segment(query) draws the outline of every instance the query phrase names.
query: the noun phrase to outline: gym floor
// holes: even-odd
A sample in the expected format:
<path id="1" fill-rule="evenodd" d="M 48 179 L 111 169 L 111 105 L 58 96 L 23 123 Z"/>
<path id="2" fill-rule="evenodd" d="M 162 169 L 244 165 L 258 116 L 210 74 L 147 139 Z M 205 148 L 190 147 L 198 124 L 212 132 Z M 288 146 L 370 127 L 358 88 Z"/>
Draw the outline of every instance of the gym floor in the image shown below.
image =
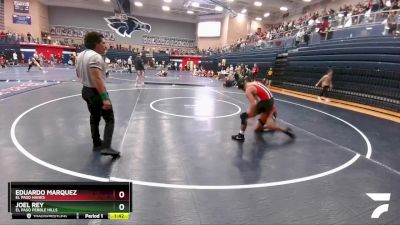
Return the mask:
<path id="1" fill-rule="evenodd" d="M 195 77 L 185 72 L 170 72 L 167 78 L 156 77 L 156 71 L 146 71 L 146 87 L 134 88 L 135 74 L 111 73 L 107 85 L 114 108 L 116 122 L 112 147 L 121 151 L 121 158 L 116 160 L 92 151 L 88 110 L 80 95 L 81 84 L 75 81 L 74 68 L 46 68 L 44 73 L 34 68 L 28 73 L 24 67 L 16 67 L 0 70 L 0 146 L 2 155 L 0 197 L 7 200 L 7 181 L 133 181 L 133 212 L 131 221 L 57 221 L 57 224 L 400 224 L 400 138 L 400 124 L 368 115 L 276 93 L 275 97 L 278 110 L 278 124 L 292 128 L 298 138 L 292 140 L 282 133 L 253 133 L 257 120 L 250 120 L 244 143 L 232 141 L 230 136 L 238 132 L 240 124 L 239 114 L 247 108 L 247 100 L 243 93 L 235 88 L 223 88 L 221 82 L 212 79 Z M 25 220 L 12 221 L 5 200 L 0 206 L 0 224 L 28 224 Z M 375 202 L 365 193 L 391 193 L 390 202 Z M 381 204 L 389 204 L 389 210 L 376 219 L 371 218 L 372 212 Z M 53 220 L 29 221 L 29 224 L 54 224 Z"/>

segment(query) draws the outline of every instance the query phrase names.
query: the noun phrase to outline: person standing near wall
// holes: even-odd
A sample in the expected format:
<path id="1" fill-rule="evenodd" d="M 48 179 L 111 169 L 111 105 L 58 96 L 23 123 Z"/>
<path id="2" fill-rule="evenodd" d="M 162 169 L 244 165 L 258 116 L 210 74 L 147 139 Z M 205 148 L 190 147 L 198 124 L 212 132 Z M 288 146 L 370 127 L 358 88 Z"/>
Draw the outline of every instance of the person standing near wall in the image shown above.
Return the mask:
<path id="1" fill-rule="evenodd" d="M 129 56 L 128 60 L 127 58 L 128 69 L 129 73 L 132 73 L 132 56 Z"/>
<path id="2" fill-rule="evenodd" d="M 82 92 L 82 98 L 86 101 L 88 109 L 90 113 L 90 124 L 93 143 L 93 151 L 100 151 L 102 155 L 109 155 L 115 158 L 120 156 L 119 152 L 111 148 L 111 145 L 115 122 L 113 109 L 105 84 L 106 74 L 106 66 L 102 56 L 106 52 L 105 43 L 103 35 L 97 32 L 90 32 L 85 35 L 84 41 L 85 47 L 88 49 L 78 54 L 76 72 L 78 78 L 83 85 Z M 104 141 L 100 140 L 99 125 L 102 116 L 105 122 L 104 135 Z"/>
<path id="3" fill-rule="evenodd" d="M 54 54 L 50 54 L 50 63 L 53 68 L 55 65 L 55 59 Z"/>
<path id="4" fill-rule="evenodd" d="M 71 65 L 74 66 L 76 65 L 76 53 L 74 52 L 70 55 Z"/>
<path id="5" fill-rule="evenodd" d="M 331 69 L 329 69 L 325 75 L 321 78 L 315 86 L 316 87 L 318 87 L 321 83 L 322 88 L 322 92 L 321 90 L 319 97 L 318 95 L 318 100 L 321 100 L 323 97 L 328 103 L 329 99 L 325 97 L 328 90 L 333 88 L 332 82 L 333 74 L 333 70 Z"/>
<path id="6" fill-rule="evenodd" d="M 16 52 L 14 52 L 13 55 L 13 64 L 16 65 L 18 64 L 18 56 Z"/>
<path id="7" fill-rule="evenodd" d="M 252 69 L 252 73 L 251 71 L 253 77 L 253 81 L 257 81 L 257 76 L 259 72 L 259 69 L 257 64 L 255 62 Z"/>
<path id="8" fill-rule="evenodd" d="M 265 83 L 268 88 L 270 88 L 272 81 L 273 72 L 273 68 L 271 67 L 270 67 L 267 73 L 266 80 L 266 82 Z"/>
<path id="9" fill-rule="evenodd" d="M 144 65 L 143 61 L 141 57 L 141 54 L 138 54 L 136 57 L 134 62 L 135 66 L 136 74 L 137 72 L 136 82 L 135 86 L 137 87 L 139 86 L 144 87 Z"/>

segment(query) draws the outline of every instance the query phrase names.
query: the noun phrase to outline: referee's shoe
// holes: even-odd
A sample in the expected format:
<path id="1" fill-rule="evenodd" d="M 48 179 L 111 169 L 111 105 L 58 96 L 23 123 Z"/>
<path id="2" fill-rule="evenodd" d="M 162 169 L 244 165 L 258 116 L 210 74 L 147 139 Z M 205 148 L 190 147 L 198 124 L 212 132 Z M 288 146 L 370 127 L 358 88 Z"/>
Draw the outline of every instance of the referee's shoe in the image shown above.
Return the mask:
<path id="1" fill-rule="evenodd" d="M 108 155 L 113 157 L 114 158 L 119 158 L 120 156 L 120 152 L 115 150 L 110 147 L 109 148 L 105 148 L 100 151 L 101 154 L 104 155 Z"/>

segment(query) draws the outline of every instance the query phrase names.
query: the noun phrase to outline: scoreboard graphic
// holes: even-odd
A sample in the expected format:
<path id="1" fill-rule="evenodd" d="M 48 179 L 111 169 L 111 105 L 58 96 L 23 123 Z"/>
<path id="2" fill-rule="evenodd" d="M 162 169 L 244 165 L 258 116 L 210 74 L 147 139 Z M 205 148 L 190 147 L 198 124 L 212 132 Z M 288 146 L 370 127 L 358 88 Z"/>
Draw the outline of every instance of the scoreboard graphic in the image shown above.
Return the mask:
<path id="1" fill-rule="evenodd" d="M 53 182 L 49 183 L 41 182 L 8 182 L 8 210 L 11 214 L 13 219 L 99 219 L 122 220 L 128 220 L 132 211 L 132 184 L 128 182 L 86 182 L 82 183 L 78 182 Z"/>

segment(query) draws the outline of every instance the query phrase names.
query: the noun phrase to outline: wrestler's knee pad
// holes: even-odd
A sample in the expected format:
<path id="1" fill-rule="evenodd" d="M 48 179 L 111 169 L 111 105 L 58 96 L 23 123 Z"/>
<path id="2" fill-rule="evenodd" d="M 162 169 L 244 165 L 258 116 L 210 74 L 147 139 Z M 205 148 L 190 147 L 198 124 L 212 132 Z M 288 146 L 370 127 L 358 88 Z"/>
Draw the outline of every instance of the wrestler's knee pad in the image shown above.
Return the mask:
<path id="1" fill-rule="evenodd" d="M 244 114 L 243 112 L 240 116 L 241 120 L 241 124 L 243 125 L 247 125 L 247 121 L 248 115 L 246 111 Z"/>

